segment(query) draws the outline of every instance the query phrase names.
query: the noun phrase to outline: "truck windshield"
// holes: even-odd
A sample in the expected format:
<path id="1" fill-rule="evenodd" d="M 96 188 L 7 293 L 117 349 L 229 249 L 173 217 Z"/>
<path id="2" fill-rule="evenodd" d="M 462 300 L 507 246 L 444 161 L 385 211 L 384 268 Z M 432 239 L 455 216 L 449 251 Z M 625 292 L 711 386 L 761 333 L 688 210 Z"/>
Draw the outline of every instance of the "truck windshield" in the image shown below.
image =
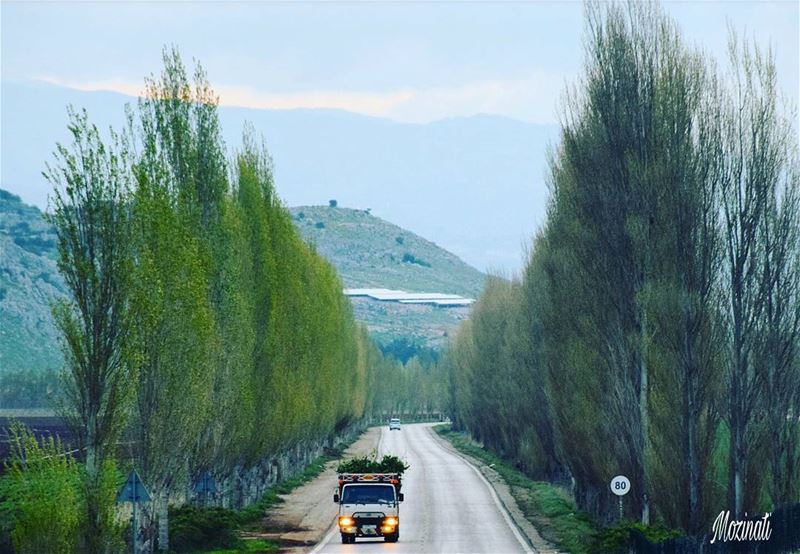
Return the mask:
<path id="1" fill-rule="evenodd" d="M 394 487 L 391 485 L 349 485 L 344 487 L 342 499 L 342 503 L 351 504 L 366 504 L 389 503 L 395 503 Z"/>

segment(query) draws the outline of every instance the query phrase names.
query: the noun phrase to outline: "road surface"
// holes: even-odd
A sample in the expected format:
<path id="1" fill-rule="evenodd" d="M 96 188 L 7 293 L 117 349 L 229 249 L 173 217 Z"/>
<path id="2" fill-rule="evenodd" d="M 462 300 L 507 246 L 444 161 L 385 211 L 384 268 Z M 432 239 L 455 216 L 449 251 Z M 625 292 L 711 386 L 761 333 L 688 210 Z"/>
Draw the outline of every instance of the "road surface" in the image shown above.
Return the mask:
<path id="1" fill-rule="evenodd" d="M 400 509 L 400 537 L 397 543 L 384 543 L 382 539 L 358 539 L 356 544 L 341 544 L 338 528 L 334 527 L 311 552 L 315 554 L 348 553 L 368 554 L 373 552 L 387 554 L 456 553 L 460 554 L 483 553 L 501 554 L 533 551 L 509 518 L 490 486 L 473 466 L 441 444 L 428 424 L 402 425 L 401 431 L 389 431 L 387 426 L 382 429 L 378 450 L 380 455 L 389 454 L 400 456 L 411 465 L 404 475 L 402 488 L 405 498 Z"/>

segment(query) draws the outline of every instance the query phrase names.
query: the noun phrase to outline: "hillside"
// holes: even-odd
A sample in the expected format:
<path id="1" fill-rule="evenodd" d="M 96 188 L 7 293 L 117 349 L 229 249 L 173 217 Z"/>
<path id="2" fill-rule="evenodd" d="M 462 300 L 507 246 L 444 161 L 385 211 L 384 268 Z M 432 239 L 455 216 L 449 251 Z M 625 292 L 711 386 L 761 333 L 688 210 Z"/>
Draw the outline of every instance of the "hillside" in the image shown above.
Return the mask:
<path id="1" fill-rule="evenodd" d="M 61 355 L 57 344 L 56 331 L 50 312 L 50 300 L 65 293 L 64 286 L 57 269 L 55 259 L 55 235 L 50 225 L 45 222 L 40 211 L 36 208 L 22 203 L 18 197 L 0 189 L 0 371 L 7 369 L 34 369 L 53 368 L 61 365 Z"/>
<path id="2" fill-rule="evenodd" d="M 368 210 L 321 206 L 301 206 L 290 209 L 297 227 L 307 241 L 316 245 L 317 250 L 335 265 L 346 287 L 353 288 L 386 288 L 422 292 L 441 292 L 458 294 L 476 298 L 483 286 L 484 275 L 448 251 L 425 239 L 398 226 L 371 215 Z"/>
<path id="3" fill-rule="evenodd" d="M 435 292 L 457 294 L 476 299 L 482 289 L 485 276 L 448 251 L 405 229 L 371 215 L 368 210 L 321 206 L 301 206 L 290 209 L 296 226 L 307 240 L 336 267 L 346 288 L 386 288 L 417 292 Z M 469 314 L 469 308 L 442 308 L 420 305 L 407 305 L 376 301 L 365 298 L 351 298 L 356 319 L 366 323 L 373 337 L 384 347 L 395 341 L 406 341 L 422 346 L 432 348 L 443 346 L 449 333 Z"/>
<path id="4" fill-rule="evenodd" d="M 384 287 L 419 292 L 443 292 L 476 298 L 482 287 L 483 275 L 452 254 L 415 234 L 371 215 L 363 210 L 322 207 L 291 208 L 296 227 L 336 267 L 346 287 Z M 51 300 L 66 293 L 55 263 L 55 234 L 39 210 L 22 202 L 17 196 L 0 189 L 0 370 L 59 368 L 62 359 L 57 342 L 57 334 L 50 312 Z M 441 308 L 384 303 L 362 298 L 353 298 L 355 318 L 365 323 L 378 341 L 384 345 L 398 340 L 425 346 L 440 346 L 448 334 L 468 313 L 468 308 Z"/>

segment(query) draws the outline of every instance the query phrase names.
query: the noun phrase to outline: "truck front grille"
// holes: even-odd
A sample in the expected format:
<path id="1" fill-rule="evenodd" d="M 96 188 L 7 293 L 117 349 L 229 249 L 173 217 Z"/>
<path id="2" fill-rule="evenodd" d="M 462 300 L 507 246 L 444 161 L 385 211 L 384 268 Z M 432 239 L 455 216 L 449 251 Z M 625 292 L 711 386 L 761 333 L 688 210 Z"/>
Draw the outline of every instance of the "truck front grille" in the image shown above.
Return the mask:
<path id="1" fill-rule="evenodd" d="M 377 529 L 381 526 L 383 519 L 382 517 L 360 517 L 356 516 L 354 519 L 357 526 L 370 525 L 375 525 Z"/>

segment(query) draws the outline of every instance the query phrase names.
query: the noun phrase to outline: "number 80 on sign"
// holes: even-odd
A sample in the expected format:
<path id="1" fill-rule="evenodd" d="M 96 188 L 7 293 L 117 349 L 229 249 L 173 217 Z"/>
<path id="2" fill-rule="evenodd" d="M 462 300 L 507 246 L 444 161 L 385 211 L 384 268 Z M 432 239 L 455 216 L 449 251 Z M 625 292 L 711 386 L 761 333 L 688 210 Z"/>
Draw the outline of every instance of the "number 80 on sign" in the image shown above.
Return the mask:
<path id="1" fill-rule="evenodd" d="M 611 480 L 610 485 L 611 490 L 614 494 L 619 496 L 623 496 L 629 492 L 630 488 L 630 482 L 628 478 L 622 475 L 618 475 Z"/>

